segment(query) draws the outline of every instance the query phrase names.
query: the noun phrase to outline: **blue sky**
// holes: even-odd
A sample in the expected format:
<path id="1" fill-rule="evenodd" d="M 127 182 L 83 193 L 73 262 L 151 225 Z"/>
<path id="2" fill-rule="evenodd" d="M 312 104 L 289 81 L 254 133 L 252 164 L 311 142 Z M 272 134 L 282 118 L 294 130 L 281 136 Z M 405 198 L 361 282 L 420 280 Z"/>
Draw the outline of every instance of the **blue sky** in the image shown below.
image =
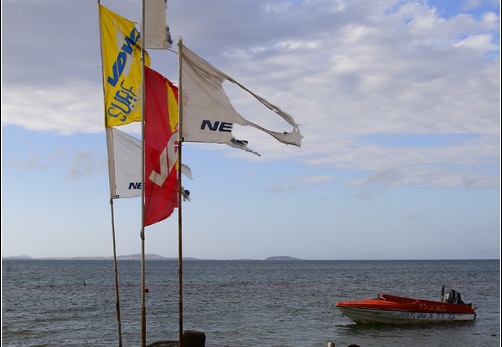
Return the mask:
<path id="1" fill-rule="evenodd" d="M 210 259 L 263 259 L 270 256 L 287 255 L 304 259 L 453 259 L 500 258 L 500 1 L 279 1 L 169 0 L 167 18 L 173 38 L 183 37 L 183 43 L 202 58 L 294 117 L 303 135 L 302 147 L 287 146 L 252 127 L 239 127 L 236 138 L 245 138 L 260 157 L 223 145 L 184 143 L 183 162 L 191 167 L 194 180 L 184 179 L 183 185 L 191 191 L 191 201 L 183 204 L 183 256 Z M 34 257 L 109 256 L 113 255 L 101 70 L 98 12 L 97 2 L 70 0 L 3 0 L 2 13 L 2 256 L 28 255 Z M 140 200 L 134 198 L 114 200 L 118 255 L 141 253 Z M 146 228 L 145 252 L 177 258 L 178 216 Z M 258 108 L 229 87 L 228 94 L 241 115 L 261 125 L 276 126 L 274 114 Z M 152 67 L 177 84 L 177 54 L 169 51 L 151 51 Z M 140 1 L 104 0 L 100 3 L 128 19 L 140 22 Z M 135 125 L 120 129 L 140 138 L 139 127 Z"/>

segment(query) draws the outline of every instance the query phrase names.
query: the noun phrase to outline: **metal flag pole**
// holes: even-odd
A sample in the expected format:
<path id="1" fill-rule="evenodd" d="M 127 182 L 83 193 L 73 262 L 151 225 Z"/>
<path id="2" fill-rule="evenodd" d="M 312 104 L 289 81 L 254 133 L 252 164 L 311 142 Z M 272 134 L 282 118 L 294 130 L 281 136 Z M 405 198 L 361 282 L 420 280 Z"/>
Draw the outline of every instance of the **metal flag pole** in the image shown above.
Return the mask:
<path id="1" fill-rule="evenodd" d="M 110 199 L 111 211 L 112 232 L 113 240 L 114 267 L 115 277 L 116 304 L 117 322 L 118 333 L 119 339 L 119 347 L 122 347 L 121 324 L 120 304 L 119 295 L 118 269 L 117 261 L 116 244 L 115 231 L 114 218 L 113 199 Z"/>
<path id="2" fill-rule="evenodd" d="M 183 277 L 182 264 L 183 260 L 182 251 L 182 176 L 182 163 L 183 123 L 182 80 L 182 69 L 181 65 L 182 47 L 182 39 L 179 37 L 178 44 L 178 85 L 179 83 L 178 92 L 178 170 L 178 280 L 179 284 L 178 291 L 179 313 L 179 347 L 183 347 Z"/>
<path id="3" fill-rule="evenodd" d="M 141 119 L 142 137 L 142 187 L 141 210 L 141 230 L 140 234 L 141 242 L 141 346 L 146 347 L 146 316 L 145 293 L 145 225 L 144 227 L 145 217 L 144 209 L 145 201 L 145 128 L 144 124 L 145 104 L 145 65 L 144 61 L 145 57 L 145 52 L 144 45 L 145 39 L 144 35 L 145 31 L 145 19 L 144 0 L 142 0 L 141 13 L 142 18 L 141 27 L 141 59 L 142 81 L 141 93 L 142 115 Z"/>
<path id="4" fill-rule="evenodd" d="M 122 347 L 121 320 L 120 307 L 119 292 L 118 269 L 117 260 L 116 241 L 114 217 L 113 198 L 111 193 L 110 196 L 111 219 L 112 231 L 113 254 L 114 260 L 114 270 L 115 284 L 116 304 L 117 326 L 118 331 L 119 347 Z M 110 152 L 110 144 L 113 144 L 113 136 L 112 131 L 105 126 L 106 138 L 107 142 L 108 158 L 109 177 L 111 180 L 110 171 L 113 171 L 113 177 L 115 177 L 114 166 L 114 154 L 112 149 Z M 99 32 L 100 30 L 100 47 L 101 57 L 103 57 L 102 26 L 101 11 L 101 5 L 100 0 L 98 0 Z M 104 78 L 104 73 L 103 60 L 100 68 L 102 68 L 103 88 L 103 95 L 105 95 Z M 110 180 L 110 193 L 112 188 Z"/>

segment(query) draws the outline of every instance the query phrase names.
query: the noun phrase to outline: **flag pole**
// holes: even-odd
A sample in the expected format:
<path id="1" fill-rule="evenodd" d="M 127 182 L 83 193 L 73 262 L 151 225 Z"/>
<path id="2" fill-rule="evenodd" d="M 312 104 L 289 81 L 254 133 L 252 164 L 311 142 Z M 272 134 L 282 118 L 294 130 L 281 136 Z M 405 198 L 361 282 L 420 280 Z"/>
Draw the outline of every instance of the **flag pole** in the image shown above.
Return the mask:
<path id="1" fill-rule="evenodd" d="M 182 79 L 182 69 L 181 65 L 182 47 L 182 39 L 179 37 L 178 44 L 178 85 L 179 83 L 178 92 L 178 127 L 179 125 L 178 134 L 178 278 L 179 286 L 178 290 L 179 300 L 179 347 L 183 347 L 183 275 L 182 264 L 183 260 L 182 251 L 182 176 L 182 162 L 183 124 Z"/>
<path id="2" fill-rule="evenodd" d="M 114 166 L 111 160 L 114 161 L 114 156 L 113 149 L 110 151 L 110 146 L 113 142 L 112 137 L 113 135 L 111 129 L 106 128 L 106 118 L 105 120 L 105 131 L 107 143 L 109 176 L 110 182 L 110 203 L 111 213 L 112 235 L 113 252 L 114 262 L 115 291 L 116 297 L 116 304 L 117 326 L 118 331 L 119 347 L 122 347 L 121 320 L 120 308 L 119 291 L 118 272 L 115 229 L 114 216 L 113 197 L 111 192 L 112 188 L 112 184 L 111 177 L 115 177 Z M 100 33 L 100 46 L 101 58 L 103 61 L 102 26 L 100 0 L 98 0 L 99 29 Z M 103 95 L 105 95 L 104 78 L 104 71 L 103 62 L 102 60 L 101 70 L 102 68 L 103 88 Z M 109 175 L 111 170 L 113 170 L 113 175 Z M 106 97 L 105 99 L 105 106 L 106 104 Z"/>
<path id="3" fill-rule="evenodd" d="M 115 278 L 116 302 L 116 307 L 117 319 L 119 342 L 119 347 L 122 347 L 121 324 L 120 306 L 119 295 L 118 271 L 116 245 L 115 231 L 114 218 L 113 199 L 110 199 L 111 213 L 112 230 L 113 242 L 114 266 Z"/>
<path id="4" fill-rule="evenodd" d="M 113 253 L 114 263 L 115 283 L 116 305 L 117 319 L 119 342 L 119 347 L 122 347 L 121 324 L 120 306 L 119 293 L 118 270 L 117 259 L 115 230 L 114 215 L 113 194 L 112 189 L 115 185 L 115 180 L 111 178 L 115 176 L 115 166 L 114 164 L 115 160 L 114 156 L 113 139 L 113 133 L 111 128 L 106 128 L 106 133 L 108 156 L 108 162 L 110 182 L 110 201 L 111 215 L 112 233 Z"/>
<path id="5" fill-rule="evenodd" d="M 141 210 L 141 230 L 140 234 L 141 242 L 141 346 L 146 347 L 146 316 L 145 293 L 145 224 L 144 226 L 145 218 L 144 208 L 145 200 L 145 128 L 144 124 L 145 104 L 145 65 L 144 61 L 145 57 L 145 51 L 144 47 L 145 37 L 144 38 L 145 30 L 145 13 L 144 6 L 145 8 L 144 0 L 142 0 L 141 13 L 142 18 L 141 25 L 141 33 L 142 37 L 141 42 L 141 55 L 142 85 L 141 90 L 142 98 L 141 96 L 142 114 L 141 120 L 142 136 L 142 187 Z"/>

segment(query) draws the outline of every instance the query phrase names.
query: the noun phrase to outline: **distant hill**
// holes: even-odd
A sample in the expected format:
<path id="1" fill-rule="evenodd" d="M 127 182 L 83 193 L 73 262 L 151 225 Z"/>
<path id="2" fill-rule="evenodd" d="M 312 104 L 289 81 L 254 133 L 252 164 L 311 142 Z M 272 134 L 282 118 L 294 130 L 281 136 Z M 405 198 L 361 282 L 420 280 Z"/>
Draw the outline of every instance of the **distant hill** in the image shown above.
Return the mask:
<path id="1" fill-rule="evenodd" d="M 114 258 L 112 257 L 53 257 L 47 257 L 35 258 L 24 255 L 19 256 L 2 257 L 2 259 L 11 260 L 44 260 L 109 260 Z M 177 260 L 177 258 L 170 258 L 157 255 L 153 254 L 145 254 L 145 260 Z M 118 260 L 141 260 L 141 254 L 134 254 L 132 255 L 117 256 Z M 183 258 L 186 260 L 195 259 L 193 258 Z"/>
<path id="2" fill-rule="evenodd" d="M 145 254 L 145 259 L 148 260 L 177 260 L 177 258 L 172 258 L 164 257 L 159 255 L 153 254 Z M 141 254 L 131 254 L 133 255 L 117 256 L 117 259 L 122 260 L 141 260 Z"/>
<path id="3" fill-rule="evenodd" d="M 36 258 L 25 255 L 16 256 L 2 257 L 3 260 L 113 260 L 113 257 L 50 257 L 46 257 Z M 178 260 L 178 257 L 164 257 L 159 255 L 153 254 L 146 254 L 145 257 L 146 260 Z M 116 256 L 118 260 L 141 260 L 141 254 L 133 254 L 129 255 Z M 274 256 L 268 257 L 264 260 L 301 260 L 301 259 L 288 256 Z M 197 258 L 192 258 L 184 257 L 183 260 L 201 260 Z"/>
<path id="4" fill-rule="evenodd" d="M 271 256 L 273 257 L 269 257 L 264 260 L 301 260 L 301 259 L 288 256 Z"/>
<path id="5" fill-rule="evenodd" d="M 29 259 L 33 259 L 32 257 L 24 255 L 20 255 L 20 256 L 2 257 L 2 259 L 17 259 L 21 260 L 24 259 L 28 260 Z"/>

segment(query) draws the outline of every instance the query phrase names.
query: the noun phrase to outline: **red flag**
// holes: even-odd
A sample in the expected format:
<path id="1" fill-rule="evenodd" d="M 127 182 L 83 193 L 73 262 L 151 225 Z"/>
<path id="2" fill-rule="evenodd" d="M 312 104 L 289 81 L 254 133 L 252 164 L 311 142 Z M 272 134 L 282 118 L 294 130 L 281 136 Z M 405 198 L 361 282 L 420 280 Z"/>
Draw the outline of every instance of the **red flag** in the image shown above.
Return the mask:
<path id="1" fill-rule="evenodd" d="M 157 72 L 145 66 L 145 113 L 144 117 L 145 179 L 144 225 L 148 226 L 168 218 L 178 205 L 178 179 L 177 175 L 178 159 L 177 147 L 178 143 L 178 89 L 168 80 Z"/>

